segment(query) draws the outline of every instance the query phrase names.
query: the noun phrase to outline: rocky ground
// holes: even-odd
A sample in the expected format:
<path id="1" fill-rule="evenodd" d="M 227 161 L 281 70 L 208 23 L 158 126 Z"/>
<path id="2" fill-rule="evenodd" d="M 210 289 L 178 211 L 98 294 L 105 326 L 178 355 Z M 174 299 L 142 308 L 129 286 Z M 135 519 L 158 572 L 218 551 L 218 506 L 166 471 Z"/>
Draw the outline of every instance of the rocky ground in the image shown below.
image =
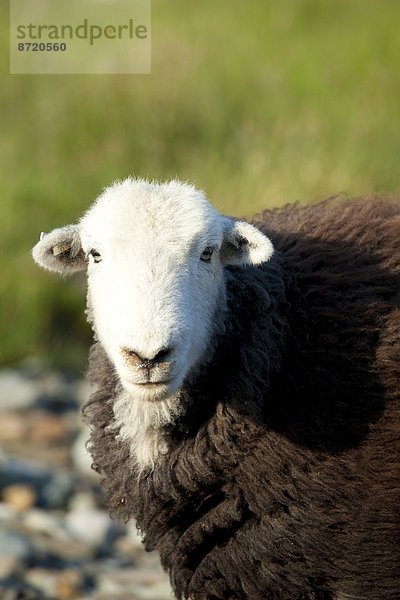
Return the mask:
<path id="1" fill-rule="evenodd" d="M 92 599 L 97 600 L 164 600 L 172 598 L 167 576 L 162 572 L 157 554 L 145 553 L 133 523 L 126 526 L 110 520 L 102 501 L 96 476 L 90 469 L 90 460 L 84 448 L 87 432 L 81 427 L 80 408 L 89 395 L 89 388 L 84 379 L 79 380 L 32 366 L 21 369 L 0 371 L 0 600 Z"/>

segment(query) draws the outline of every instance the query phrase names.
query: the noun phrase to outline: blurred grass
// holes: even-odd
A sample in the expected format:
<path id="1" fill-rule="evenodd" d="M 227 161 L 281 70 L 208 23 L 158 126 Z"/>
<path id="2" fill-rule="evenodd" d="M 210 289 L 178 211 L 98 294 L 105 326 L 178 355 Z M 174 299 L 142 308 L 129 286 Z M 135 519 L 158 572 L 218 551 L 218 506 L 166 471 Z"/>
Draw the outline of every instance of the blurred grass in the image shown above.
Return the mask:
<path id="1" fill-rule="evenodd" d="M 189 180 L 204 188 L 219 209 L 235 214 L 249 214 L 263 207 L 299 200 L 307 201 L 343 191 L 353 195 L 378 191 L 399 191 L 400 123 L 400 3 L 396 0 L 283 0 L 279 2 L 218 0 L 190 3 L 185 0 L 152 0 L 153 73 L 148 76 L 2 76 L 0 90 L 1 126 L 0 150 L 2 211 L 0 300 L 1 326 L 0 362 L 5 365 L 32 355 L 52 364 L 77 369 L 83 368 L 90 334 L 84 323 L 84 281 L 64 282 L 37 269 L 28 254 L 41 232 L 76 220 L 105 184 L 131 174 L 158 179 L 176 177 Z M 6 55 L 8 15 L 1 5 L 1 47 Z"/>

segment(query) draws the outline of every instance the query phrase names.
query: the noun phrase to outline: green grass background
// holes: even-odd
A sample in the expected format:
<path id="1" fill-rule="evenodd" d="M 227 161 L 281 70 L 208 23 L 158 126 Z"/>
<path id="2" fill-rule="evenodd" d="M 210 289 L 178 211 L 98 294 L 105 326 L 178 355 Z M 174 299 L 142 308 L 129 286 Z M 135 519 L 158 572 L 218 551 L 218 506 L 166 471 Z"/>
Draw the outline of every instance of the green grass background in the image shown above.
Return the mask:
<path id="1" fill-rule="evenodd" d="M 6 57 L 0 84 L 1 133 L 0 142 L 1 187 L 0 284 L 0 364 L 11 364 L 30 356 L 71 369 L 83 369 L 90 333 L 84 322 L 84 281 L 77 279 L 66 281 L 39 271 L 28 255 L 40 232 L 75 221 L 104 186 L 129 174 L 159 178 L 180 177 L 202 186 L 219 209 L 232 214 L 249 214 L 263 207 L 297 201 L 307 202 L 335 193 L 363 194 L 378 191 L 397 192 L 400 187 L 400 2 L 396 0 L 252 0 L 244 3 L 237 0 L 152 0 L 152 75 L 145 76 L 9 76 Z M 8 14 L 4 4 L 0 10 L 2 55 L 8 57 Z"/>

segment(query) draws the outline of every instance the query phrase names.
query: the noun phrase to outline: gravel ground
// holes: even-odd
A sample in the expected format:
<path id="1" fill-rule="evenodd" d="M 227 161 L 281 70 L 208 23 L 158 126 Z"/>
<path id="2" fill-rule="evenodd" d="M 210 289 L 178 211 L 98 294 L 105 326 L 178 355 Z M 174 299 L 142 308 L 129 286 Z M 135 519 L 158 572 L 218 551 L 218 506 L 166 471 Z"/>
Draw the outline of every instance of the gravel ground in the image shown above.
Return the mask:
<path id="1" fill-rule="evenodd" d="M 111 520 L 103 504 L 96 476 L 90 469 L 90 459 L 84 447 L 87 434 L 80 421 L 80 408 L 90 392 L 87 382 L 31 366 L 17 370 L 7 369 L 0 372 L 0 600 L 94 599 L 99 600 L 165 600 L 173 598 L 167 576 L 162 572 L 157 554 L 145 553 L 133 522 L 126 526 Z"/>

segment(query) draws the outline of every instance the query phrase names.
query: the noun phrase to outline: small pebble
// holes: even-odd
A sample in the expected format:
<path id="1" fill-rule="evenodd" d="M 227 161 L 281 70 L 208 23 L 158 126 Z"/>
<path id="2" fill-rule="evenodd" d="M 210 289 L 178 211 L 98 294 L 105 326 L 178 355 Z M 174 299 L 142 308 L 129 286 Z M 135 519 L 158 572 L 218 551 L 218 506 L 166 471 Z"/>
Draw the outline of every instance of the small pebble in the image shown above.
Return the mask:
<path id="1" fill-rule="evenodd" d="M 49 511 L 45 511 L 37 508 L 32 508 L 23 515 L 21 520 L 22 524 L 32 532 L 41 533 L 51 536 L 57 539 L 68 541 L 70 538 L 65 529 L 61 515 L 56 516 Z"/>
<path id="2" fill-rule="evenodd" d="M 56 581 L 56 596 L 58 600 L 72 600 L 77 598 L 81 598 L 81 594 L 84 588 L 84 576 L 82 572 L 76 569 L 66 569 L 59 574 Z"/>
<path id="3" fill-rule="evenodd" d="M 72 447 L 71 453 L 74 464 L 78 471 L 85 475 L 91 479 L 97 479 L 97 474 L 93 471 L 91 467 L 93 460 L 90 454 L 86 448 L 86 445 L 89 438 L 90 433 L 87 428 L 83 428 L 81 432 L 75 441 Z"/>
<path id="4" fill-rule="evenodd" d="M 6 579 L 11 577 L 18 572 L 21 568 L 21 564 L 19 558 L 15 556 L 0 556 L 0 580 Z"/>
<path id="5" fill-rule="evenodd" d="M 0 522 L 3 521 L 11 521 L 17 517 L 17 513 L 15 509 L 11 506 L 8 504 L 4 502 L 0 502 Z"/>
<path id="6" fill-rule="evenodd" d="M 27 428 L 27 423 L 25 419 L 21 418 L 21 415 L 15 412 L 2 412 L 1 417 L 0 442 L 5 443 L 25 439 Z"/>
<path id="7" fill-rule="evenodd" d="M 25 581 L 29 584 L 35 588 L 39 588 L 47 597 L 53 598 L 56 596 L 57 580 L 57 573 L 51 570 L 38 567 L 33 567 L 35 568 L 28 569 L 25 575 Z"/>
<path id="8" fill-rule="evenodd" d="M 96 502 L 95 498 L 91 492 L 87 491 L 79 491 L 72 496 L 68 504 L 68 508 L 70 512 L 83 511 L 90 511 L 96 508 Z"/>
<path id="9" fill-rule="evenodd" d="M 30 379 L 26 378 L 18 371 L 10 369 L 3 369 L 0 373 L 0 388 L 1 392 L 0 397 L 0 410 L 14 410 L 27 408 L 33 405 L 37 396 L 37 391 L 35 386 Z"/>
<path id="10" fill-rule="evenodd" d="M 73 475 L 65 470 L 59 472 L 55 472 L 54 474 L 43 487 L 41 491 L 42 493 L 44 505 L 48 508 L 58 509 L 65 508 L 74 491 L 76 480 Z"/>
<path id="11" fill-rule="evenodd" d="M 68 435 L 68 432 L 65 424 L 62 418 L 56 415 L 47 414 L 41 411 L 37 411 L 31 420 L 28 434 L 33 441 L 40 441 L 44 443 L 50 443 L 59 442 L 65 440 Z"/>
<path id="12" fill-rule="evenodd" d="M 5 503 L 9 505 L 13 508 L 18 512 L 22 512 L 27 510 L 32 507 L 35 503 L 37 496 L 35 490 L 31 487 L 27 485 L 21 484 L 15 484 L 4 487 L 2 493 L 2 498 Z"/>
<path id="13" fill-rule="evenodd" d="M 29 558 L 31 554 L 31 546 L 28 540 L 22 535 L 10 529 L 3 528 L 0 537 L 0 557 L 13 557 L 22 562 Z"/>
<path id="14" fill-rule="evenodd" d="M 108 514 L 104 511 L 94 509 L 92 510 L 81 509 L 73 511 L 66 515 L 65 523 L 68 530 L 75 539 L 85 542 L 92 546 L 99 546 L 104 542 L 112 524 Z"/>

